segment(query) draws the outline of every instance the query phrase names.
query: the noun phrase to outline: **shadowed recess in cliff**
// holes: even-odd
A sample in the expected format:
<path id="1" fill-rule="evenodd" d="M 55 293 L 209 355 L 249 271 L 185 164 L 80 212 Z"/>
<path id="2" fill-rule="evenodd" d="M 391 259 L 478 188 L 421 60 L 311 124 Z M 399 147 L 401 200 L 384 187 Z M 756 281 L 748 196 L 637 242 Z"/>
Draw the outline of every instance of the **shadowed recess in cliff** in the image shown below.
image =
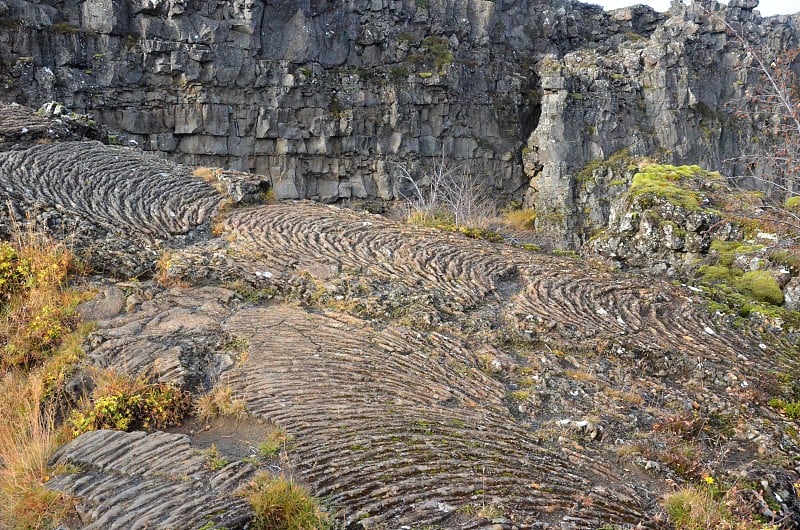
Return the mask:
<path id="1" fill-rule="evenodd" d="M 523 144 L 526 143 L 528 138 L 538 127 L 542 112 L 542 104 L 541 100 L 542 90 L 539 76 L 534 72 L 530 72 L 526 83 L 522 85 L 522 91 L 518 107 L 519 121 L 521 129 L 521 137 Z"/>

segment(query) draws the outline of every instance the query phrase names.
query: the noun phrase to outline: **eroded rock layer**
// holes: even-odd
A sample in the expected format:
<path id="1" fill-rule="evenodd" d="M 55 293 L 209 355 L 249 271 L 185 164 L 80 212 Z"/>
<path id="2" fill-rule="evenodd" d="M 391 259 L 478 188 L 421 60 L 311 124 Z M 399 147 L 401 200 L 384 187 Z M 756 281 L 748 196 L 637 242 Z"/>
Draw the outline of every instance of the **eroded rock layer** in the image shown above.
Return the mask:
<path id="1" fill-rule="evenodd" d="M 148 295 L 135 284 L 126 284 L 127 296 L 119 287 L 111 290 L 116 306 L 115 312 L 96 322 L 97 328 L 87 343 L 90 349 L 90 356 L 95 366 L 134 376 L 146 375 L 163 382 L 169 382 L 186 389 L 195 390 L 206 387 L 219 376 L 220 372 L 232 364 L 231 356 L 222 351 L 228 339 L 221 328 L 220 321 L 232 309 L 228 306 L 234 296 L 233 292 L 220 288 L 206 287 L 192 291 L 191 296 L 179 290 L 168 291 L 156 298 L 148 300 Z M 129 311 L 122 312 L 125 306 Z"/>
<path id="2" fill-rule="evenodd" d="M 231 388 L 245 399 L 249 410 L 286 428 L 297 437 L 291 454 L 301 476 L 337 505 L 346 507 L 347 524 L 359 523 L 362 527 L 442 524 L 447 528 L 471 527 L 458 516 L 469 506 L 477 507 L 487 499 L 515 516 L 515 522 L 497 516 L 497 527 L 543 527 L 561 519 L 570 528 L 595 528 L 604 522 L 642 523 L 652 499 L 625 484 L 624 474 L 594 458 L 571 451 L 555 450 L 535 442 L 536 434 L 516 422 L 504 401 L 504 386 L 481 371 L 479 359 L 459 342 L 432 332 L 425 337 L 411 330 L 392 327 L 376 329 L 362 321 L 315 315 L 286 306 L 240 311 L 224 323 L 227 331 L 250 342 L 250 354 L 243 366 L 230 373 Z M 585 503 L 575 501 L 577 491 L 585 497 Z"/>
<path id="3" fill-rule="evenodd" d="M 224 197 L 208 184 L 193 176 L 190 169 L 143 154 L 133 149 L 109 146 L 96 142 L 76 141 L 42 144 L 0 153 L 0 185 L 6 211 L 0 221 L 0 229 L 8 233 L 14 223 L 31 222 L 46 230 L 71 239 L 95 268 L 125 276 L 136 276 L 152 270 L 161 241 L 190 241 L 202 232 Z"/>
<path id="4" fill-rule="evenodd" d="M 252 518 L 252 511 L 248 504 L 236 493 L 256 471 L 253 466 L 240 462 L 231 463 L 216 471 L 211 471 L 208 466 L 208 458 L 192 448 L 187 436 L 159 432 L 148 435 L 142 432 L 130 433 L 102 430 L 85 433 L 60 449 L 51 458 L 52 463 L 72 466 L 73 472 L 61 475 L 49 481 L 48 486 L 79 498 L 79 512 L 87 529 L 157 528 L 162 529 L 214 527 L 240 528 Z"/>

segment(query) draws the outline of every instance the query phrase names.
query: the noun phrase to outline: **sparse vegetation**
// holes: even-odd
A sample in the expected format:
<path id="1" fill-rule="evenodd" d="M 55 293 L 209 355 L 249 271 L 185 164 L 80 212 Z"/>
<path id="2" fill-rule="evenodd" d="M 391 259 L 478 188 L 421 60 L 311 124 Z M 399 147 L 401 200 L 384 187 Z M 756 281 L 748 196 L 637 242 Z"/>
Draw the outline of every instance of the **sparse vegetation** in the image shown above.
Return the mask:
<path id="1" fill-rule="evenodd" d="M 704 484 L 700 486 L 688 486 L 674 493 L 667 495 L 664 500 L 664 506 L 671 522 L 677 530 L 769 530 L 777 527 L 756 522 L 746 514 L 737 514 L 736 509 L 741 508 L 743 504 L 735 488 L 724 492 L 717 486 L 712 477 L 707 477 Z"/>
<path id="2" fill-rule="evenodd" d="M 78 410 L 72 412 L 69 421 L 76 436 L 84 432 L 97 429 L 138 430 L 163 429 L 180 424 L 183 418 L 190 410 L 191 399 L 189 395 L 173 385 L 166 383 L 151 383 L 144 377 L 133 378 L 111 372 L 101 372 L 91 398 Z"/>
<path id="3" fill-rule="evenodd" d="M 274 428 L 269 433 L 266 440 L 258 445 L 257 449 L 260 456 L 266 458 L 271 458 L 277 456 L 282 451 L 287 450 L 292 438 L 286 431 L 278 428 Z"/>
<path id="4" fill-rule="evenodd" d="M 43 485 L 50 475 L 47 462 L 52 452 L 66 438 L 56 425 L 60 402 L 58 394 L 61 386 L 81 357 L 80 341 L 88 328 L 75 329 L 74 308 L 87 296 L 69 285 L 69 281 L 79 269 L 72 254 L 65 245 L 30 231 L 18 231 L 11 242 L 0 243 L 0 334 L 4 343 L 0 358 L 0 408 L 3 418 L 0 422 L 0 521 L 9 528 L 39 529 L 56 527 L 75 507 L 65 495 L 46 489 Z"/>
<path id="5" fill-rule="evenodd" d="M 216 445 L 213 443 L 209 449 L 200 452 L 207 457 L 207 465 L 210 470 L 217 471 L 223 468 L 229 464 L 229 460 L 222 455 Z"/>
<path id="6" fill-rule="evenodd" d="M 194 411 L 197 417 L 201 422 L 206 423 L 211 420 L 220 417 L 242 418 L 246 412 L 245 404 L 243 400 L 234 398 L 230 387 L 226 385 L 217 385 L 209 392 L 197 398 L 194 405 Z"/>
<path id="7" fill-rule="evenodd" d="M 790 418 L 795 420 L 800 419 L 800 401 L 788 401 L 778 398 L 774 398 L 769 401 L 769 405 L 782 411 Z"/>
<path id="8" fill-rule="evenodd" d="M 409 212 L 408 219 L 411 223 L 447 229 L 452 225 L 452 231 L 458 231 L 472 237 L 486 237 L 491 239 L 491 235 L 486 228 L 489 219 L 495 217 L 495 209 L 490 197 L 489 191 L 477 177 L 460 167 L 449 167 L 442 156 L 429 171 L 416 180 L 405 168 L 400 167 L 401 177 L 411 185 L 410 195 L 404 195 Z"/>
<path id="9" fill-rule="evenodd" d="M 0 518 L 5 528 L 36 529 L 53 528 L 74 509 L 74 504 L 63 494 L 46 489 L 43 485 L 50 473 L 47 464 L 49 457 L 62 440 L 55 424 L 56 409 L 46 403 L 45 385 L 40 368 L 30 373 L 15 371 L 7 372 L 0 380 L 0 407 L 3 417 L 0 427 Z"/>
<path id="10" fill-rule="evenodd" d="M 255 530 L 326 530 L 332 528 L 332 517 L 310 493 L 307 489 L 295 483 L 290 479 L 283 476 L 275 477 L 262 472 L 257 474 L 247 488 L 244 494 L 246 499 L 254 509 L 255 516 L 251 523 L 251 528 Z"/>

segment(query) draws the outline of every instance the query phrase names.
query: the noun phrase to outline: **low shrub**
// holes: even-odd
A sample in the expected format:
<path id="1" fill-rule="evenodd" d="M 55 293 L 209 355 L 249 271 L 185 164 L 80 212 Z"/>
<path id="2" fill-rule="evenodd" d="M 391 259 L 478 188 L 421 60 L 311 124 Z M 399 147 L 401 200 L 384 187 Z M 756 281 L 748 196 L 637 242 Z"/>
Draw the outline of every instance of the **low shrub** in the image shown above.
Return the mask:
<path id="1" fill-rule="evenodd" d="M 191 396 L 173 385 L 166 383 L 150 383 L 143 377 L 136 378 L 110 373 L 101 374 L 99 386 L 92 393 L 92 399 L 79 410 L 73 411 L 69 419 L 75 436 L 90 430 L 103 429 L 113 429 L 125 431 L 163 429 L 181 424 L 182 419 L 191 411 Z"/>

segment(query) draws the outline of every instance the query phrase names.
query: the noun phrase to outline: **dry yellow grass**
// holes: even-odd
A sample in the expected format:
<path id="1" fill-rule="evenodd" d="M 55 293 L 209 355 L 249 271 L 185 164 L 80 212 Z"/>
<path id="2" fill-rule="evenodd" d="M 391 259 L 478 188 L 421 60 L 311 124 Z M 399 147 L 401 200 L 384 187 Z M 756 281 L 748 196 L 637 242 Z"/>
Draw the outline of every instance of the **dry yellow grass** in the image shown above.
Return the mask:
<path id="1" fill-rule="evenodd" d="M 55 421 L 59 399 L 56 388 L 62 386 L 81 356 L 80 339 L 73 331 L 76 325 L 75 308 L 86 295 L 68 286 L 68 281 L 78 270 L 74 257 L 66 245 L 31 231 L 18 230 L 12 242 L 0 242 L 0 340 L 3 344 L 0 354 L 0 469 L 0 526 L 17 529 L 53 528 L 73 510 L 74 504 L 62 494 L 48 489 L 43 485 L 48 478 L 48 459 L 59 443 L 64 441 L 56 427 Z"/>
<path id="2" fill-rule="evenodd" d="M 242 418 L 246 412 L 244 401 L 240 399 L 233 398 L 230 387 L 226 385 L 218 385 L 209 392 L 197 398 L 194 405 L 194 411 L 197 417 L 200 421 L 205 423 L 213 419 L 220 417 Z"/>
<path id="3" fill-rule="evenodd" d="M 0 424 L 0 519 L 8 528 L 35 529 L 56 527 L 74 508 L 73 502 L 62 494 L 46 489 L 43 484 L 48 478 L 47 460 L 59 442 L 54 420 L 54 409 L 43 404 L 45 387 L 41 372 L 37 370 L 31 373 L 13 372 L 6 373 L 0 383 L 0 408 L 5 418 Z"/>
<path id="4" fill-rule="evenodd" d="M 501 220 L 506 225 L 518 230 L 533 230 L 536 219 L 537 218 L 536 211 L 532 209 L 520 209 L 508 211 L 502 215 Z"/>

